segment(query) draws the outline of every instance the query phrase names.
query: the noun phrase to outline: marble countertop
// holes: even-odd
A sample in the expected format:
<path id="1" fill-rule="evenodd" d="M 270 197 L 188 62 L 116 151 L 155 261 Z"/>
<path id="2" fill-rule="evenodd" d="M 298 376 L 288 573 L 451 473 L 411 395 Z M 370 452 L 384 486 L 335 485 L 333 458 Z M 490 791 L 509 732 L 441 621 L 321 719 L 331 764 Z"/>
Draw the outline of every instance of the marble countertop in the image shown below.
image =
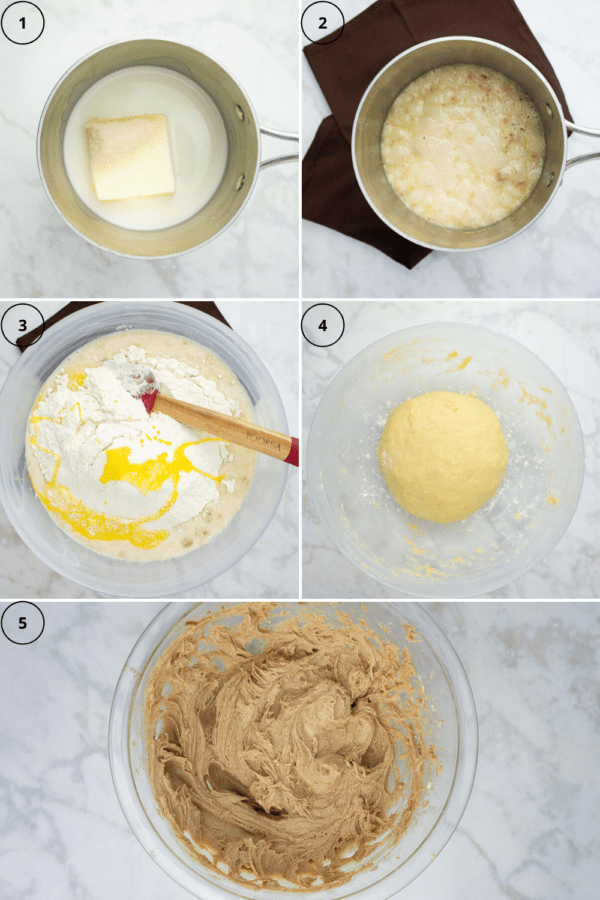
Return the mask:
<path id="1" fill-rule="evenodd" d="M 517 238 L 495 248 L 465 253 L 434 252 L 410 271 L 373 248 L 312 222 L 303 221 L 303 297 L 594 297 L 600 295 L 600 231 L 597 226 L 600 203 L 600 183 L 597 160 L 588 164 L 577 166 L 565 173 L 564 183 L 543 215 Z M 575 0 L 567 5 L 558 0 L 517 0 L 518 6 L 557 73 L 576 124 L 600 128 L 600 57 L 597 38 L 600 31 L 600 5 L 594 0 Z M 321 122 L 331 111 L 307 61 L 303 57 L 302 156 L 306 153 Z M 599 151 L 597 139 L 573 133 L 568 142 L 568 158 Z M 347 21 L 372 4 L 370 0 L 347 0 L 339 4 Z"/>
<path id="2" fill-rule="evenodd" d="M 405 900 L 452 900 L 461 899 L 588 900 L 596 895 L 600 874 L 599 822 L 600 790 L 597 762 L 600 751 L 597 700 L 600 604 L 596 603 L 493 603 L 428 603 L 427 610 L 454 645 L 471 683 L 479 719 L 479 762 L 471 798 L 458 828 L 438 858 L 398 896 Z M 2 703 L 3 721 L 10 726 L 10 741 L 3 741 L 0 751 L 0 852 L 3 861 L 0 882 L 1 896 L 31 900 L 187 900 L 191 897 L 156 865 L 137 842 L 122 813 L 111 780 L 107 748 L 110 707 L 119 674 L 137 637 L 162 607 L 157 603 L 41 603 L 46 628 L 40 639 L 27 647 L 10 644 L 0 632 L 0 678 L 5 686 Z"/>
<path id="3" fill-rule="evenodd" d="M 314 413 L 325 390 L 342 367 L 365 347 L 387 334 L 427 322 L 462 322 L 487 327 L 510 336 L 527 347 L 548 365 L 566 388 L 578 414 L 584 438 L 585 454 L 585 478 L 579 504 L 567 530 L 555 548 L 525 576 L 481 597 L 490 598 L 590 598 L 599 596 L 600 562 L 598 551 L 600 544 L 600 432 L 600 303 L 596 301 L 490 301 L 477 303 L 455 301 L 335 302 L 345 319 L 345 330 L 341 340 L 328 349 L 317 348 L 303 341 L 303 440 L 305 448 Z M 308 492 L 305 477 L 303 489 L 303 548 L 302 583 L 303 597 L 312 599 L 395 598 L 406 596 L 376 581 L 355 567 L 335 546 L 320 523 Z"/>
<path id="4" fill-rule="evenodd" d="M 259 540 L 246 556 L 225 573 L 208 584 L 178 595 L 182 598 L 293 598 L 298 596 L 298 537 L 299 481 L 298 471 L 290 465 L 286 487 L 277 513 Z M 232 327 L 256 352 L 270 372 L 280 393 L 291 434 L 299 434 L 298 366 L 298 303 L 290 301 L 254 301 L 219 301 L 218 305 Z M 20 539 L 0 504 L 0 598 L 81 599 L 101 596 L 59 575 L 43 563 Z M 0 388 L 20 352 L 0 337 Z M 46 320 L 63 304 L 58 301 L 36 301 Z M 2 301 L 0 305 L 0 318 L 10 303 Z"/>
<path id="5" fill-rule="evenodd" d="M 299 164 L 279 165 L 261 172 L 247 208 L 225 233 L 205 247 L 177 258 L 154 261 L 121 258 L 92 246 L 63 222 L 50 203 L 39 177 L 36 156 L 36 133 L 41 112 L 52 89 L 65 72 L 83 56 L 108 43 L 130 38 L 159 37 L 194 45 L 223 64 L 235 76 L 250 97 L 261 125 L 288 132 L 299 131 L 298 50 L 298 13 L 294 4 L 258 0 L 250 5 L 243 0 L 169 0 L 134 0 L 125 6 L 116 0 L 90 4 L 81 0 L 49 0 L 39 3 L 47 23 L 41 37 L 27 47 L 11 43 L 0 32 L 0 82 L 11 87 L 0 100 L 0 266 L 3 276 L 0 294 L 4 297 L 118 298 L 123 297 L 211 298 L 224 297 L 298 297 L 298 229 Z M 294 145 L 272 138 L 263 138 L 263 158 L 287 154 Z"/>

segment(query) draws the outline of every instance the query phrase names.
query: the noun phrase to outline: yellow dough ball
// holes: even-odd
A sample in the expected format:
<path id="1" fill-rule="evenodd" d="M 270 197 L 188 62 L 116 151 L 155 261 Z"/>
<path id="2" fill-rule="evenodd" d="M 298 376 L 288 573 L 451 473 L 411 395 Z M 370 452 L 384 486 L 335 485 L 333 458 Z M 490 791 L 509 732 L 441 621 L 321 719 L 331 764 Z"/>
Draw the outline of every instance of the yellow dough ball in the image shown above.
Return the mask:
<path id="1" fill-rule="evenodd" d="M 394 498 L 407 511 L 420 518 L 440 523 L 448 523 L 464 519 L 473 513 L 494 496 L 504 477 L 508 455 L 508 451 L 499 420 L 487 404 L 472 396 L 443 391 L 424 394 L 407 401 L 394 409 L 387 420 L 378 449 L 380 469 Z"/>

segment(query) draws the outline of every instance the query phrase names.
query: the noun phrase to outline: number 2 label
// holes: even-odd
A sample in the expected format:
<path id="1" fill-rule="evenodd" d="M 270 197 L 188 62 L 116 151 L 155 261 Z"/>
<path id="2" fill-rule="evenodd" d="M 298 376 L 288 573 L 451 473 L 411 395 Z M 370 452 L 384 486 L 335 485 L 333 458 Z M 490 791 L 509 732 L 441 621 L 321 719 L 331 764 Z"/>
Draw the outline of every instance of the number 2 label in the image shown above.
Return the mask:
<path id="1" fill-rule="evenodd" d="M 301 21 L 301 28 L 304 35 L 310 42 L 324 44 L 332 43 L 341 37 L 345 24 L 344 16 L 339 6 L 329 0 L 314 0 L 308 2 L 302 14 Z"/>

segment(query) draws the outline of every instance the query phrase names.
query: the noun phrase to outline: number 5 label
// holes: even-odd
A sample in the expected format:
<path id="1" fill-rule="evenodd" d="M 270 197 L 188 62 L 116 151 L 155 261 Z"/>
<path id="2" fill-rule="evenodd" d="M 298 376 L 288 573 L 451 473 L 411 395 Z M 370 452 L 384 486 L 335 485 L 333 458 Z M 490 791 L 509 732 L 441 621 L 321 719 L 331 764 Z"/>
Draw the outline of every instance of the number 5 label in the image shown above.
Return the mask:
<path id="1" fill-rule="evenodd" d="M 11 604 L 4 609 L 0 622 L 4 637 L 14 644 L 31 644 L 38 640 L 44 630 L 45 622 L 43 614 L 37 605 L 26 601 L 18 601 Z"/>

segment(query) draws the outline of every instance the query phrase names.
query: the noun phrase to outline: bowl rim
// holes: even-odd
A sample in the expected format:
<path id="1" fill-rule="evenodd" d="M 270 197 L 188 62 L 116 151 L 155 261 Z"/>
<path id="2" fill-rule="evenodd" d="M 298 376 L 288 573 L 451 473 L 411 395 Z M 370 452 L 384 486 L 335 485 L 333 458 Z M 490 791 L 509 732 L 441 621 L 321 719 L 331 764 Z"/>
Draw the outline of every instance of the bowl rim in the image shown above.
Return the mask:
<path id="1" fill-rule="evenodd" d="M 68 564 L 46 552 L 35 542 L 20 515 L 13 507 L 6 485 L 12 480 L 5 457 L 0 456 L 0 501 L 13 527 L 21 539 L 43 563 L 62 576 L 84 587 L 111 596 L 148 598 L 168 596 L 198 587 L 211 581 L 230 569 L 256 545 L 277 512 L 284 492 L 288 474 L 283 463 L 274 468 L 275 476 L 271 479 L 276 489 L 269 515 L 254 519 L 254 528 L 247 533 L 253 540 L 237 547 L 225 569 L 205 577 L 197 574 L 199 569 L 164 580 L 138 582 L 135 577 L 139 565 L 152 566 L 166 561 L 134 561 L 107 557 L 118 572 L 118 577 L 107 581 L 87 572 L 84 566 Z M 270 399 L 282 432 L 287 433 L 287 419 L 279 392 L 271 375 L 257 354 L 236 331 L 224 325 L 216 318 L 187 305 L 164 300 L 143 301 L 110 301 L 109 311 L 114 316 L 126 312 L 142 319 L 145 312 L 158 310 L 180 321 L 187 320 L 191 327 L 199 324 L 209 332 L 214 331 L 248 358 L 270 391 Z M 101 323 L 106 309 L 101 303 L 78 310 L 56 323 L 18 359 L 9 372 L 0 393 L 0 416 L 15 383 L 34 355 L 51 342 L 56 343 L 56 336 L 65 337 L 87 319 L 96 320 Z M 134 330 L 161 331 L 160 327 L 145 328 L 141 320 Z M 84 346 L 102 335 L 86 336 L 79 346 Z M 79 547 L 74 538 L 61 529 L 64 538 Z M 200 547 L 172 559 L 178 560 L 195 553 Z M 201 335 L 192 339 L 201 344 Z M 213 537 L 225 532 L 227 526 Z M 239 378 L 245 391 L 249 391 Z M 74 351 L 70 350 L 63 359 Z M 25 474 L 29 477 L 25 464 Z"/>
<path id="2" fill-rule="evenodd" d="M 341 367 L 328 384 L 319 401 L 311 422 L 306 455 L 306 469 L 309 492 L 315 511 L 329 538 L 340 552 L 360 571 L 391 590 L 401 592 L 408 597 L 433 598 L 438 596 L 452 599 L 473 597 L 501 588 L 532 571 L 540 562 L 548 556 L 564 536 L 576 512 L 581 495 L 585 473 L 585 452 L 581 424 L 575 407 L 566 388 L 558 377 L 540 357 L 519 341 L 497 330 L 469 323 L 436 321 L 425 323 L 389 333 L 365 346 Z M 367 351 L 394 338 L 407 343 L 420 332 L 440 327 L 485 332 L 500 337 L 505 342 L 513 343 L 520 351 L 532 357 L 561 387 L 564 392 L 566 405 L 573 417 L 574 433 L 571 439 L 576 446 L 574 451 L 581 461 L 578 483 L 573 491 L 572 510 L 564 522 L 564 526 L 551 545 L 535 555 L 533 564 L 526 563 L 517 568 L 507 581 L 505 577 L 499 577 L 482 587 L 473 586 L 472 590 L 455 594 L 444 590 L 428 591 L 418 592 L 405 586 L 396 587 L 369 568 L 365 570 L 347 550 L 347 539 L 340 529 L 334 516 L 323 516 L 321 511 L 330 509 L 328 500 L 321 502 L 319 457 L 315 448 L 316 424 L 324 413 L 326 397 L 345 370 L 357 364 L 361 356 Z"/>
<path id="3" fill-rule="evenodd" d="M 353 890 L 351 881 L 343 887 L 343 893 L 335 893 L 335 900 L 358 899 L 367 895 L 376 900 L 388 900 L 418 877 L 439 855 L 460 823 L 471 795 L 477 770 L 479 739 L 477 711 L 473 694 L 466 672 L 450 640 L 422 605 L 414 602 L 372 601 L 374 607 L 382 607 L 398 618 L 406 618 L 419 628 L 428 628 L 427 643 L 441 666 L 453 697 L 458 727 L 457 760 L 449 795 L 430 832 L 401 865 L 365 888 Z M 203 605 L 203 601 L 187 603 L 169 603 L 158 612 L 138 638 L 125 663 L 116 686 L 110 711 L 108 735 L 108 754 L 113 785 L 123 813 L 136 838 L 151 858 L 175 881 L 195 896 L 208 900 L 230 900 L 241 897 L 233 882 L 231 888 L 213 885 L 196 874 L 168 849 L 164 843 L 156 840 L 154 828 L 146 814 L 134 780 L 129 752 L 132 704 L 149 662 L 169 632 L 181 621 Z M 265 895 L 275 900 L 285 897 L 330 897 L 326 891 L 305 892 L 269 890 Z M 399 886 L 398 873 L 403 869 L 407 879 Z M 430 634 L 436 641 L 436 649 L 430 646 Z M 347 605 L 362 606 L 360 602 L 347 601 Z"/>

